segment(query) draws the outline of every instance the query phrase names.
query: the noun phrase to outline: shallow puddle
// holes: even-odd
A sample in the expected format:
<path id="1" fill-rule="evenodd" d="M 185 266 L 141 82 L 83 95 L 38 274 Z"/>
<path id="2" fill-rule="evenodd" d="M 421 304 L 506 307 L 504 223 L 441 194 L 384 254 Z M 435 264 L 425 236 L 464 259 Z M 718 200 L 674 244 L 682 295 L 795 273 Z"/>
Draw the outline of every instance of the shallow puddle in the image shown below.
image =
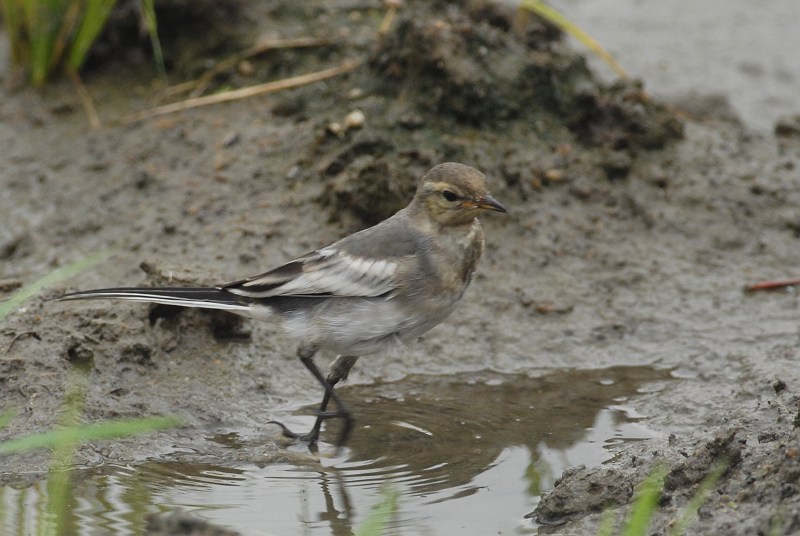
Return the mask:
<path id="1" fill-rule="evenodd" d="M 614 456 L 609 447 L 622 442 L 654 437 L 625 403 L 639 391 L 654 389 L 671 377 L 668 371 L 639 367 L 618 367 L 604 370 L 556 372 L 539 378 L 484 372 L 446 376 L 412 376 L 398 383 L 342 388 L 358 420 L 348 449 L 336 457 L 326 456 L 327 446 L 318 462 L 293 445 L 281 463 L 256 464 L 241 453 L 253 447 L 253 439 L 244 439 L 235 433 L 209 438 L 217 454 L 195 461 L 159 461 L 137 466 L 108 466 L 83 472 L 77 483 L 70 516 L 76 534 L 143 534 L 148 514 L 180 510 L 247 535 L 350 535 L 362 525 L 372 509 L 393 492 L 398 494 L 397 507 L 384 534 L 399 535 L 476 534 L 533 534 L 537 528 L 523 516 L 534 509 L 539 497 L 568 466 L 600 464 Z M 45 482 L 22 489 L 0 488 L 0 534 L 34 535 L 42 524 Z M 312 417 L 297 416 L 290 425 L 310 425 Z"/>

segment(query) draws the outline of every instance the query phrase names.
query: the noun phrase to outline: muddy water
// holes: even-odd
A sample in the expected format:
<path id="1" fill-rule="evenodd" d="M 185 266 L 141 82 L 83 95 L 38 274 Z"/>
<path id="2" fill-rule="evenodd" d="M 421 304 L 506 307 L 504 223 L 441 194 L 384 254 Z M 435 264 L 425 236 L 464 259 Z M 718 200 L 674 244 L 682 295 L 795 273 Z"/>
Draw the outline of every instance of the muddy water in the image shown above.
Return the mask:
<path id="1" fill-rule="evenodd" d="M 625 405 L 630 396 L 666 386 L 672 377 L 668 371 L 641 367 L 618 367 L 601 370 L 563 371 L 536 378 L 485 372 L 446 376 L 412 376 L 400 382 L 343 389 L 359 420 L 350 447 L 334 457 L 330 445 L 323 445 L 321 458 L 309 456 L 300 445 L 292 446 L 282 462 L 257 464 L 258 443 L 234 433 L 207 438 L 213 458 L 202 452 L 195 462 L 176 446 L 175 461 L 156 461 L 137 466 L 107 466 L 79 473 L 70 513 L 76 534 L 141 534 L 150 515 L 180 510 L 244 534 L 351 534 L 389 490 L 399 493 L 398 507 L 386 534 L 446 534 L 458 528 L 459 534 L 533 533 L 536 527 L 523 516 L 534 508 L 542 492 L 552 488 L 555 480 L 567 467 L 598 465 L 610 459 L 621 443 L 655 437 Z M 31 534 L 46 521 L 40 513 L 45 499 L 46 481 L 28 488 L 3 490 L 0 525 L 3 534 Z M 297 428 L 311 423 L 308 408 L 302 408 L 289 424 Z"/>

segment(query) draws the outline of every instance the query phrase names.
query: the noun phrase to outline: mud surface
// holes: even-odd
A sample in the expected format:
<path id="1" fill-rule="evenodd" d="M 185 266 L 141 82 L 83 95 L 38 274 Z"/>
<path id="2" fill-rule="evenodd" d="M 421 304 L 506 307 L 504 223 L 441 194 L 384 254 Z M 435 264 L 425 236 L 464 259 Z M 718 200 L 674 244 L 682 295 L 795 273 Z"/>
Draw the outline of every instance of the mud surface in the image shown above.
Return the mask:
<path id="1" fill-rule="evenodd" d="M 596 534 L 601 509 L 612 504 L 621 518 L 637 484 L 659 463 L 667 467 L 666 485 L 653 530 L 661 534 L 675 522 L 705 476 L 723 460 L 727 467 L 692 528 L 692 534 L 790 534 L 800 530 L 800 458 L 797 432 L 800 380 L 800 301 L 794 289 L 748 294 L 742 288 L 754 280 L 800 275 L 800 137 L 795 129 L 749 130 L 723 100 L 696 98 L 665 106 L 634 83 L 598 84 L 582 57 L 546 24 L 485 3 L 408 2 L 385 37 L 376 34 L 384 12 L 379 4 L 280 3 L 247 7 L 248 31 L 276 37 L 314 36 L 335 41 L 323 46 L 267 53 L 227 76 L 221 84 L 248 84 L 312 71 L 360 57 L 364 64 L 348 74 L 290 91 L 128 124 L 112 120 L 155 104 L 160 91 L 148 68 L 129 62 L 106 63 L 85 78 L 106 127 L 91 131 L 71 85 L 61 82 L 40 91 L 5 91 L 0 102 L 1 185 L 0 278 L 4 294 L 94 250 L 113 248 L 110 258 L 45 295 L 49 298 L 71 289 L 140 284 L 216 284 L 251 275 L 377 221 L 405 204 L 417 178 L 436 162 L 453 159 L 479 167 L 490 177 L 493 194 L 511 209 L 509 216 L 484 218 L 488 248 L 473 286 L 455 316 L 399 355 L 362 358 L 349 380 L 361 390 L 418 373 L 444 375 L 492 371 L 538 377 L 559 370 L 640 365 L 669 372 L 673 381 L 652 381 L 628 402 L 661 437 L 621 447 L 613 464 L 569 470 L 530 516 L 555 533 Z M 204 456 L 207 436 L 236 430 L 248 446 L 242 456 L 267 462 L 295 457 L 266 422 L 318 400 L 318 386 L 295 360 L 293 344 L 273 327 L 191 311 L 175 316 L 143 306 L 101 302 L 63 304 L 34 299 L 0 324 L 0 406 L 19 412 L 0 439 L 47 430 L 56 424 L 70 370 L 90 368 L 85 421 L 158 414 L 180 416 L 186 427 L 138 439 L 84 446 L 76 455 L 82 466 Z M 44 453 L 0 457 L 0 480 L 17 486 L 43 477 L 49 459 Z M 171 58 L 181 76 L 196 76 L 209 62 L 206 52 L 190 54 L 177 42 Z M 363 125 L 347 123 L 354 109 L 364 113 Z"/>

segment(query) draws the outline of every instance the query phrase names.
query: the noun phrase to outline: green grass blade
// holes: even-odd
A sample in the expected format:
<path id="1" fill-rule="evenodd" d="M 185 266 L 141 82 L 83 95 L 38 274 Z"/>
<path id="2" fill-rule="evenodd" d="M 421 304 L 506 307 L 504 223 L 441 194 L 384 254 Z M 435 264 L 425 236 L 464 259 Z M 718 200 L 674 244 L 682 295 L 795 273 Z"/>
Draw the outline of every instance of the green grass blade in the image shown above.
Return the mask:
<path id="1" fill-rule="evenodd" d="M 112 253 L 112 250 L 102 250 L 88 255 L 69 264 L 54 270 L 40 279 L 19 289 L 3 302 L 0 302 L 0 322 L 11 312 L 17 308 L 24 302 L 30 298 L 35 296 L 45 289 L 86 270 Z"/>
<path id="2" fill-rule="evenodd" d="M 85 11 L 74 37 L 68 53 L 66 66 L 68 71 L 77 72 L 82 66 L 85 61 L 91 46 L 107 23 L 108 18 L 112 9 L 118 0 L 88 0 L 85 7 Z"/>
<path id="3" fill-rule="evenodd" d="M 6 453 L 23 451 L 41 448 L 53 448 L 66 442 L 73 443 L 122 438 L 153 431 L 179 426 L 181 423 L 179 419 L 171 417 L 147 417 L 120 421 L 104 422 L 80 426 L 71 426 L 22 438 L 10 440 L 0 444 L 0 453 Z"/>
<path id="4" fill-rule="evenodd" d="M 154 0 L 142 0 L 142 10 L 150 39 L 157 70 L 161 79 L 166 81 L 166 73 L 161 45 L 158 35 L 156 14 L 155 13 Z"/>
<path id="5" fill-rule="evenodd" d="M 43 13 L 44 9 L 40 6 L 39 2 L 31 2 L 23 3 L 25 10 L 26 32 L 29 43 L 28 47 L 30 75 L 32 82 L 40 84 L 46 77 L 46 69 L 49 62 L 49 46 L 47 37 L 42 18 L 49 18 Z"/>
<path id="6" fill-rule="evenodd" d="M 22 4 L 26 7 L 26 16 L 28 23 L 28 37 L 30 41 L 30 60 L 31 80 L 34 85 L 42 85 L 46 80 L 51 68 L 53 47 L 60 28 L 66 14 L 65 0 L 31 0 Z"/>
<path id="7" fill-rule="evenodd" d="M 83 0 L 69 0 L 69 4 L 61 17 L 50 48 L 47 70 L 48 76 L 62 61 L 66 50 L 72 38 L 83 8 Z"/>
<path id="8" fill-rule="evenodd" d="M 360 528 L 356 531 L 355 536 L 380 536 L 385 533 L 386 528 L 394 513 L 396 512 L 399 495 L 398 491 L 385 487 L 382 491 L 382 498 L 380 502 L 372 507 L 366 519 L 362 524 Z"/>
<path id="9" fill-rule="evenodd" d="M 0 430 L 6 427 L 16 415 L 16 412 L 13 410 L 6 410 L 0 414 Z"/>
<path id="10" fill-rule="evenodd" d="M 642 484 L 636 494 L 624 532 L 624 536 L 642 536 L 646 535 L 649 524 L 660 498 L 666 471 L 664 467 L 656 467 Z"/>
<path id="11" fill-rule="evenodd" d="M 585 46 L 606 63 L 616 74 L 622 78 L 628 78 L 627 73 L 604 47 L 581 28 L 570 21 L 563 15 L 554 9 L 546 5 L 540 0 L 522 0 L 520 7 L 536 14 L 572 36 Z"/>
<path id="12" fill-rule="evenodd" d="M 60 439 L 53 445 L 47 484 L 46 511 L 48 515 L 47 523 L 42 526 L 43 532 L 57 535 L 75 533 L 69 526 L 71 512 L 69 507 L 71 492 L 71 480 L 74 464 L 75 452 L 80 442 L 78 435 L 80 428 L 80 415 L 85 405 L 85 397 L 88 380 L 88 375 L 75 370 L 70 373 L 61 414 L 59 419 L 60 429 L 63 433 Z"/>
<path id="13" fill-rule="evenodd" d="M 9 501 L 6 496 L 6 492 L 7 486 L 0 486 L 0 527 L 8 527 L 9 525 L 8 515 L 9 505 L 7 504 Z"/>
<path id="14" fill-rule="evenodd" d="M 20 64 L 24 62 L 27 55 L 26 50 L 26 43 L 22 37 L 23 33 L 22 11 L 18 5 L 18 0 L 2 0 L 2 13 L 6 31 L 11 48 L 11 56 L 13 64 Z"/>
<path id="15" fill-rule="evenodd" d="M 767 536 L 780 536 L 784 533 L 783 529 L 784 521 L 784 516 L 781 508 L 779 507 L 778 511 L 772 516 L 770 523 L 770 529 Z"/>
<path id="16" fill-rule="evenodd" d="M 611 508 L 607 508 L 603 510 L 599 527 L 598 526 L 597 536 L 612 536 L 614 528 L 615 520 L 615 514 Z"/>

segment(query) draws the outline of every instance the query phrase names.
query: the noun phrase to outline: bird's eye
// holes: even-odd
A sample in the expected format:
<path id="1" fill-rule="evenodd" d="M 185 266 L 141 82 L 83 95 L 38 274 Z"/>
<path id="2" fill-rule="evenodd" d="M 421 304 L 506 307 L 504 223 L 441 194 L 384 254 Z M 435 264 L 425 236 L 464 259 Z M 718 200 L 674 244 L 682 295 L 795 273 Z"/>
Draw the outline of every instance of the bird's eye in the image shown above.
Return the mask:
<path id="1" fill-rule="evenodd" d="M 443 196 L 448 202 L 452 202 L 459 198 L 458 197 L 455 193 L 449 190 L 444 190 L 442 193 Z"/>

